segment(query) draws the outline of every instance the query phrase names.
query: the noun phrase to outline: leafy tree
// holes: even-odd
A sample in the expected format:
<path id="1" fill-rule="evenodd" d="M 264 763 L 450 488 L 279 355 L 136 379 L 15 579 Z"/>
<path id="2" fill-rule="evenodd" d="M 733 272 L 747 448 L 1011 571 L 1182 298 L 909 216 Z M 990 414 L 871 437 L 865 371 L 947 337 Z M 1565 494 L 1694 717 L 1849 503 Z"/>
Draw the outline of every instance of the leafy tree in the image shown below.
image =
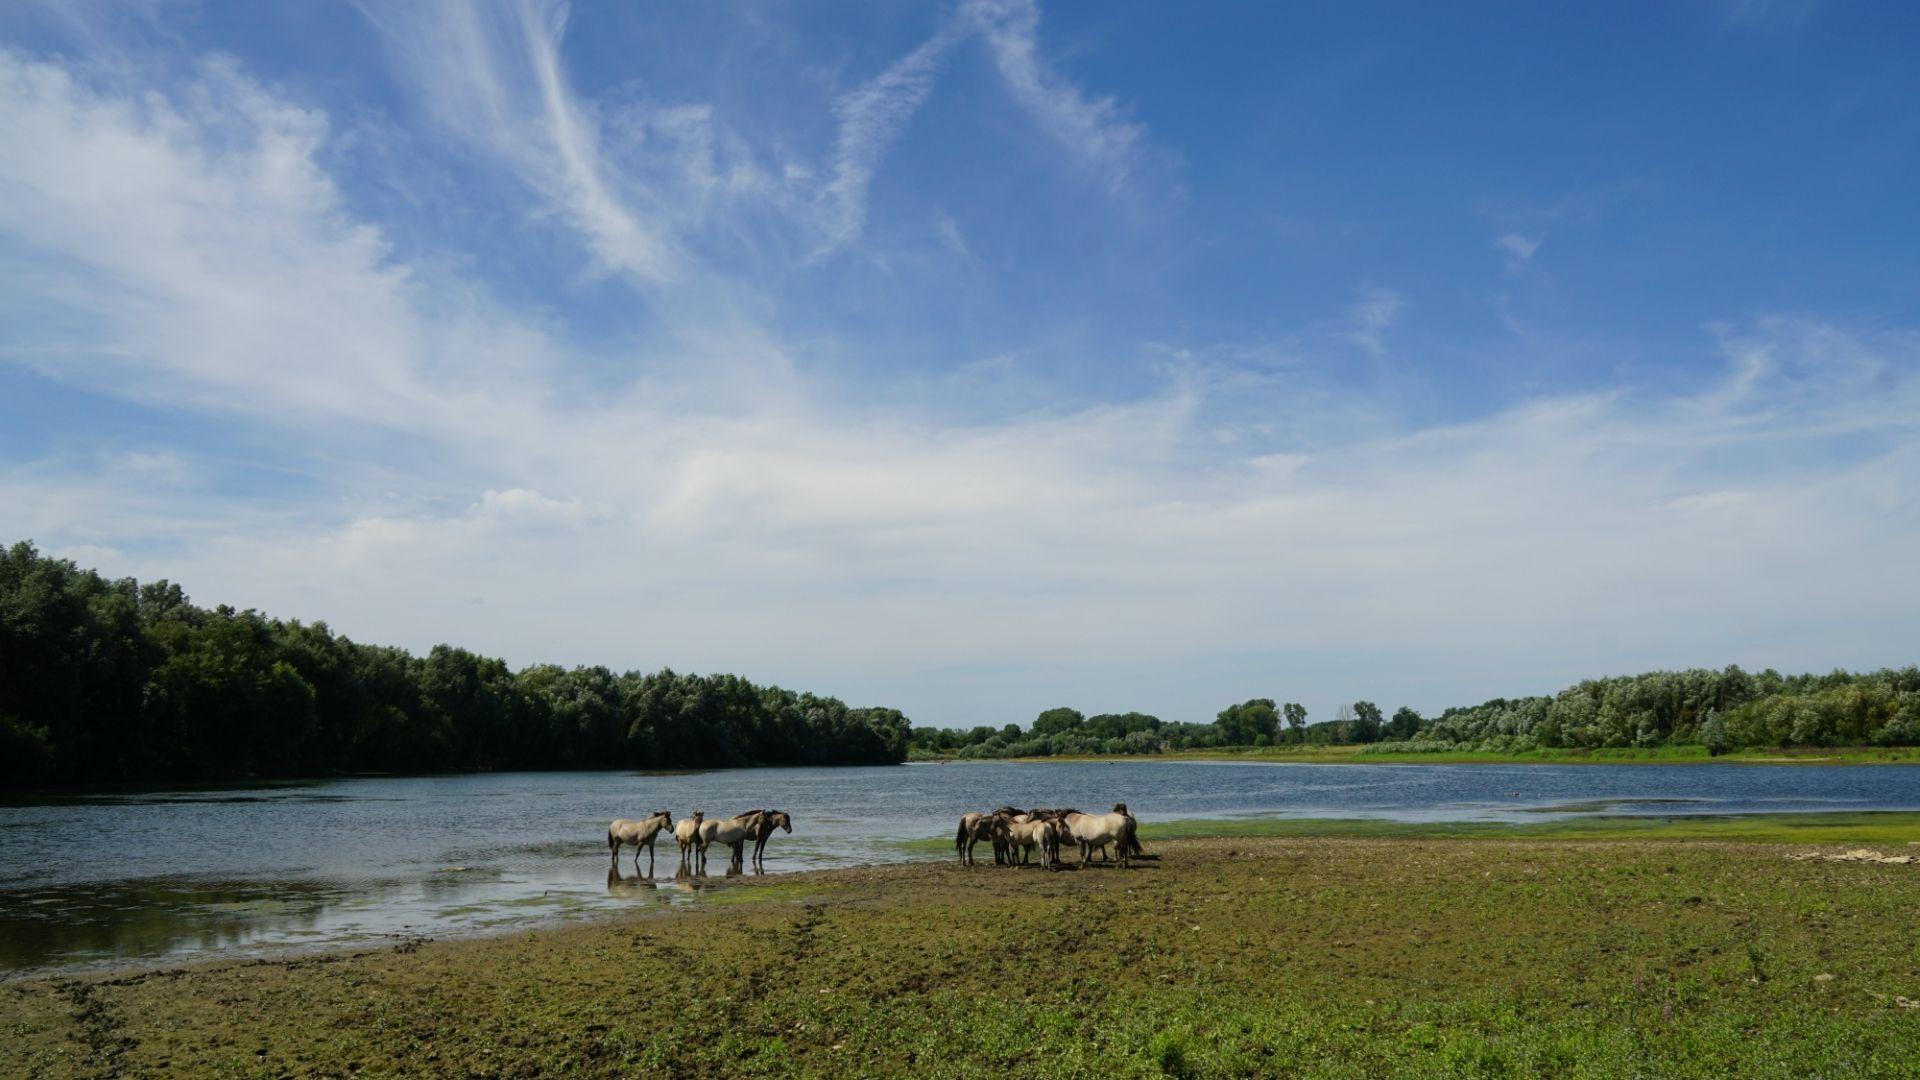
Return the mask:
<path id="1" fill-rule="evenodd" d="M 1380 740 L 1383 729 L 1382 712 L 1378 706 L 1368 701 L 1357 701 L 1353 706 L 1354 717 L 1351 725 L 1352 741 L 1359 743 L 1372 743 Z"/>
<path id="2" fill-rule="evenodd" d="M 1290 702 L 1283 706 L 1284 716 L 1293 742 L 1298 743 L 1304 742 L 1304 733 L 1308 714 L 1306 708 L 1302 705 Z"/>
<path id="3" fill-rule="evenodd" d="M 1424 722 L 1420 714 L 1410 707 L 1401 706 L 1393 715 L 1386 728 L 1386 738 L 1403 741 L 1413 738 L 1420 730 Z"/>
<path id="4" fill-rule="evenodd" d="M 1252 745 L 1258 737 L 1265 737 L 1270 743 L 1279 723 L 1279 713 L 1273 699 L 1259 698 L 1228 707 L 1218 714 L 1215 723 L 1226 745 Z"/>
<path id="5" fill-rule="evenodd" d="M 1077 710 L 1065 707 L 1058 707 L 1042 711 L 1032 724 L 1032 733 L 1036 735 L 1051 735 L 1079 730 L 1085 724 L 1085 717 Z"/>

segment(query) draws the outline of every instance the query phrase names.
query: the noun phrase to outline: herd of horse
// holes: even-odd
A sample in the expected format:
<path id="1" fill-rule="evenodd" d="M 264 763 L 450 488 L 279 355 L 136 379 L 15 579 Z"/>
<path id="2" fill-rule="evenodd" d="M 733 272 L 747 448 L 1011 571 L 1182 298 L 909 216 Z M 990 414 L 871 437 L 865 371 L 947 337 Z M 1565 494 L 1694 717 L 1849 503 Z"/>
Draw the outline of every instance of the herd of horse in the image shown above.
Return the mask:
<path id="1" fill-rule="evenodd" d="M 1111 813 L 1089 814 L 1070 808 L 1036 808 L 1024 811 L 1007 805 L 991 812 L 966 814 L 960 820 L 955 842 L 957 855 L 962 865 L 976 865 L 972 851 L 979 842 L 991 843 L 995 865 L 1031 865 L 1035 857 L 1042 869 L 1061 869 L 1061 847 L 1069 841 L 1079 846 L 1081 866 L 1089 865 L 1096 850 L 1105 863 L 1111 848 L 1120 867 L 1128 867 L 1132 858 L 1144 855 L 1137 834 L 1137 822 L 1124 803 L 1115 803 Z M 702 810 L 676 823 L 667 810 L 656 810 L 641 820 L 618 819 L 608 824 L 607 842 L 613 867 L 617 868 L 621 849 L 632 846 L 634 870 L 638 874 L 641 848 L 648 853 L 648 877 L 654 875 L 656 839 L 669 830 L 678 846 L 681 869 L 705 874 L 708 848 L 717 843 L 730 849 L 729 871 L 739 871 L 745 858 L 745 844 L 753 843 L 752 865 L 763 868 L 766 844 L 776 830 L 793 831 L 789 813 L 762 808 L 723 819 L 707 819 Z"/>
<path id="2" fill-rule="evenodd" d="M 976 865 L 972 850 L 981 841 L 991 842 L 996 865 L 1030 865 L 1036 853 L 1042 869 L 1061 869 L 1061 844 L 1070 840 L 1079 846 L 1081 867 L 1087 866 L 1097 850 L 1103 862 L 1108 861 L 1108 849 L 1112 847 L 1122 868 L 1129 867 L 1132 857 L 1145 855 L 1137 837 L 1137 822 L 1124 803 L 1116 803 L 1109 814 L 1089 814 L 1070 808 L 1036 808 L 1024 811 L 1007 805 L 988 813 L 968 813 L 960 819 L 955 842 L 957 855 L 962 865 Z"/>
<path id="3" fill-rule="evenodd" d="M 755 867 L 763 866 L 765 846 L 777 828 L 792 833 L 792 818 L 784 811 L 760 809 L 722 819 L 707 820 L 703 811 L 695 811 L 692 816 L 676 823 L 667 810 L 656 810 L 642 820 L 619 819 L 608 824 L 607 839 L 611 860 L 616 867 L 620 850 L 627 845 L 633 846 L 634 869 L 637 874 L 640 849 L 644 847 L 648 854 L 648 877 L 653 875 L 655 861 L 655 843 L 661 832 L 669 830 L 678 845 L 681 868 L 705 874 L 708 847 L 716 843 L 730 848 L 729 869 L 738 871 L 743 861 L 745 844 L 754 843 L 752 862 Z"/>

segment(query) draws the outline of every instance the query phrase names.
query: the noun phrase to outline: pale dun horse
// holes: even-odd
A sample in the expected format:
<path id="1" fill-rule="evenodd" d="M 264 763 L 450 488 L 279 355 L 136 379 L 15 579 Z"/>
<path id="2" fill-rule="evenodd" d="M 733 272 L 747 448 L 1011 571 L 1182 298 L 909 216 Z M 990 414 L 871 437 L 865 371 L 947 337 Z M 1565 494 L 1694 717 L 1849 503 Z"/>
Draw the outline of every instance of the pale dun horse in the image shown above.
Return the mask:
<path id="1" fill-rule="evenodd" d="M 680 863 L 683 869 L 690 867 L 692 854 L 699 846 L 699 835 L 705 812 L 696 809 L 691 817 L 684 819 L 674 826 L 674 834 L 679 850 Z"/>
<path id="2" fill-rule="evenodd" d="M 699 827 L 699 856 L 700 868 L 704 873 L 707 847 L 718 842 L 731 850 L 729 869 L 740 869 L 743 859 L 743 849 L 746 842 L 754 839 L 762 824 L 767 812 L 760 810 L 754 810 L 720 821 L 704 821 Z"/>
<path id="3" fill-rule="evenodd" d="M 1020 863 L 1025 864 L 1032 850 L 1038 847 L 1040 867 L 1046 870 L 1058 869 L 1059 824 L 1050 817 L 1021 815 L 1007 824 L 1010 856 L 1017 851 Z"/>
<path id="4" fill-rule="evenodd" d="M 646 819 L 639 821 L 620 819 L 609 824 L 607 835 L 611 861 L 616 865 L 621 846 L 630 844 L 634 850 L 634 870 L 638 874 L 638 856 L 643 845 L 646 849 L 649 857 L 648 876 L 652 877 L 654 869 L 654 847 L 657 836 L 663 829 L 672 828 L 674 823 L 667 810 L 655 810 Z"/>
<path id="5" fill-rule="evenodd" d="M 1105 862 L 1107 849 L 1110 845 L 1117 849 L 1119 867 L 1129 868 L 1136 825 L 1129 813 L 1114 813 L 1091 815 L 1070 810 L 1062 813 L 1061 818 L 1070 837 L 1079 844 L 1082 856 L 1080 867 L 1090 865 L 1092 850 L 1099 848 Z"/>

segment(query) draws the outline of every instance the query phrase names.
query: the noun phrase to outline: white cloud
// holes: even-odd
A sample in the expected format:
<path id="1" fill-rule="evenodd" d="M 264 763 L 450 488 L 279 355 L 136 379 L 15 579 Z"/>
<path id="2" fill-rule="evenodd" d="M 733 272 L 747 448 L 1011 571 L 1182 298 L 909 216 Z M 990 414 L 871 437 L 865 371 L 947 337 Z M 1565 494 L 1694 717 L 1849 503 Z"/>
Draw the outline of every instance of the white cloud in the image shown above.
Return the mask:
<path id="1" fill-rule="evenodd" d="M 1055 71 L 1040 54 L 1038 43 L 1039 10 L 1034 0 L 967 0 L 961 11 L 982 31 L 998 70 L 1012 95 L 1051 137 L 1101 174 L 1110 188 L 1117 190 L 1126 184 L 1137 166 L 1146 135 L 1144 127 L 1126 118 L 1118 102 L 1110 97 L 1090 97 Z"/>
<path id="2" fill-rule="evenodd" d="M 964 259 L 971 259 L 972 253 L 958 224 L 949 214 L 942 212 L 936 215 L 936 231 L 943 243 L 955 254 Z"/>
<path id="3" fill-rule="evenodd" d="M 1393 290 L 1375 288 L 1367 290 L 1359 300 L 1347 309 L 1348 339 L 1376 357 L 1386 354 L 1385 334 L 1398 320 L 1405 307 L 1404 299 Z"/>
<path id="4" fill-rule="evenodd" d="M 1500 236 L 1494 245 L 1508 256 L 1508 265 L 1510 269 L 1517 269 L 1530 261 L 1541 245 L 1544 238 L 1539 236 L 1530 236 L 1519 233 L 1507 233 Z"/>
<path id="5" fill-rule="evenodd" d="M 838 99 L 832 108 L 839 123 L 831 179 L 819 195 L 827 207 L 824 227 L 828 249 L 846 245 L 858 236 L 865 222 L 867 193 L 880 160 L 933 89 L 940 67 L 959 37 L 950 23 L 878 76 Z"/>
<path id="6" fill-rule="evenodd" d="M 606 157 L 604 119 L 572 89 L 559 53 L 569 17 L 569 5 L 555 0 L 506 0 L 476 4 L 453 0 L 425 0 L 405 4 L 367 3 L 361 9 L 386 37 L 397 68 L 419 91 L 431 114 L 446 128 L 507 167 L 542 198 L 584 241 L 600 267 L 651 285 L 674 277 L 682 257 L 675 244 L 674 206 L 662 205 L 658 189 L 636 189 Z M 693 139 L 682 138 L 669 150 L 678 163 L 670 169 L 692 180 L 693 191 L 675 193 L 698 203 L 711 179 L 705 133 L 698 130 L 706 114 L 668 111 L 665 122 L 695 128 Z"/>

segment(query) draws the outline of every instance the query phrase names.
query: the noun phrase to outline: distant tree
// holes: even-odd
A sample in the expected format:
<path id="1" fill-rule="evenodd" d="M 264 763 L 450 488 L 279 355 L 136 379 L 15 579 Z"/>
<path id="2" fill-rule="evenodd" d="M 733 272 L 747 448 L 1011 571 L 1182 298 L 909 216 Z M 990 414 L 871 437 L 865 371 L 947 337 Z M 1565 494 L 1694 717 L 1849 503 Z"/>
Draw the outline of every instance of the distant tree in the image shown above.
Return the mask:
<path id="1" fill-rule="evenodd" d="M 1344 703 L 1338 706 L 1329 734 L 1332 741 L 1341 743 L 1352 742 L 1355 717 L 1354 710 L 1350 704 Z"/>
<path id="2" fill-rule="evenodd" d="M 1361 743 L 1372 743 L 1380 740 L 1383 729 L 1382 712 L 1378 706 L 1368 701 L 1358 701 L 1353 704 L 1352 742 Z"/>
<path id="3" fill-rule="evenodd" d="M 1420 714 L 1410 707 L 1401 706 L 1393 715 L 1387 726 L 1386 737 L 1395 740 L 1408 740 L 1420 731 L 1424 721 Z"/>
<path id="4" fill-rule="evenodd" d="M 1726 752 L 1731 748 L 1726 726 L 1719 713 L 1715 711 L 1709 713 L 1704 722 L 1700 725 L 1699 734 L 1701 741 L 1711 756 L 1717 756 Z"/>
<path id="5" fill-rule="evenodd" d="M 1042 712 L 1036 717 L 1031 730 L 1034 735 L 1052 735 L 1079 730 L 1085 722 L 1084 715 L 1075 709 L 1064 707 L 1056 707 Z"/>
<path id="6" fill-rule="evenodd" d="M 1262 735 L 1270 743 L 1279 723 L 1278 709 L 1272 699 L 1259 698 L 1228 707 L 1218 714 L 1215 723 L 1226 745 L 1253 745 Z"/>
<path id="7" fill-rule="evenodd" d="M 1282 707 L 1292 742 L 1299 743 L 1304 741 L 1304 732 L 1308 714 L 1305 707 L 1297 703 L 1287 703 Z"/>

